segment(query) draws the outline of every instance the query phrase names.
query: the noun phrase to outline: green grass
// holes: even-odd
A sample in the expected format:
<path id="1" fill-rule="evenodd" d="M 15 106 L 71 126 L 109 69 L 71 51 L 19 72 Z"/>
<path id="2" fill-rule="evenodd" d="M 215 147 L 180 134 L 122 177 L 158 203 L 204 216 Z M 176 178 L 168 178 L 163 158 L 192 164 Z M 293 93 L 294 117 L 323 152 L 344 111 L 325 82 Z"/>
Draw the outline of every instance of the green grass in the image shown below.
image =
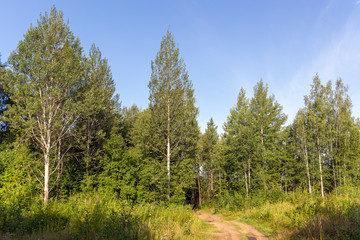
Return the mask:
<path id="1" fill-rule="evenodd" d="M 257 204 L 253 207 L 251 203 L 245 203 L 251 207 L 245 207 L 241 210 L 232 211 L 217 209 L 217 212 L 221 213 L 242 222 L 252 225 L 266 235 L 274 239 L 360 239 L 360 189 L 356 187 L 348 187 L 344 188 L 338 188 L 337 191 L 329 194 L 323 199 L 316 194 L 312 196 L 303 192 L 293 193 L 286 196 L 281 202 L 273 202 L 267 201 L 262 204 Z"/>
<path id="2" fill-rule="evenodd" d="M 14 204 L 6 204 L 2 203 L 0 207 L 0 239 L 48 239 L 201 239 L 201 231 L 204 227 L 202 223 L 194 214 L 190 206 L 177 205 L 153 204 L 148 203 L 133 205 L 126 201 L 122 201 L 110 195 L 94 193 L 92 194 L 78 194 L 66 199 L 50 201 L 46 208 L 43 207 L 41 199 L 25 204 L 20 205 Z"/>

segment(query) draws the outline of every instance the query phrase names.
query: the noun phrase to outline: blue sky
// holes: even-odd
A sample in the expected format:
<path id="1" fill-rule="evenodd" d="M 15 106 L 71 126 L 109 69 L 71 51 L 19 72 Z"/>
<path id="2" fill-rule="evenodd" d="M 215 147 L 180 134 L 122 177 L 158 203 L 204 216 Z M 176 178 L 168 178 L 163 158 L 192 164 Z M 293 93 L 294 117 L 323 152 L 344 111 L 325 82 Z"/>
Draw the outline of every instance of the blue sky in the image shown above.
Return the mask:
<path id="1" fill-rule="evenodd" d="M 123 106 L 137 105 L 145 109 L 148 104 L 148 84 L 151 72 L 150 64 L 159 50 L 162 37 L 169 27 L 174 36 L 194 86 L 197 103 L 200 111 L 198 120 L 203 131 L 206 126 L 206 122 L 212 117 L 221 130 L 230 110 L 235 104 L 240 88 L 243 87 L 251 98 L 253 86 L 262 78 L 269 86 L 269 91 L 283 107 L 283 112 L 289 116 L 287 124 L 291 123 L 298 109 L 303 106 L 303 97 L 308 94 L 313 76 L 318 72 L 323 84 L 329 80 L 336 81 L 340 76 L 349 87 L 349 94 L 352 100 L 354 116 L 360 118 L 360 0 L 318 0 L 290 1 L 286 0 L 268 1 L 253 0 L 243 1 L 103 1 L 48 1 L 22 1 L 0 1 L 0 52 L 4 62 L 16 47 L 31 23 L 35 26 L 41 12 L 50 11 L 52 5 L 63 11 L 72 31 L 79 37 L 86 53 L 93 42 L 97 45 L 109 62 L 116 85 L 116 91 L 120 96 Z"/>

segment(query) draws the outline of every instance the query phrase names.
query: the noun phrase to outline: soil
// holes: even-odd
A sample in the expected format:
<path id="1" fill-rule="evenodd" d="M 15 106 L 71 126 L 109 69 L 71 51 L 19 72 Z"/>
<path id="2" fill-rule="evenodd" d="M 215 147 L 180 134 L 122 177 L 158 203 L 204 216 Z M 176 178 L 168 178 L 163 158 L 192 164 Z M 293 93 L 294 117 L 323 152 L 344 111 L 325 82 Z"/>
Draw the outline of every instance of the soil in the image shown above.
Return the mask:
<path id="1" fill-rule="evenodd" d="M 258 231 L 252 226 L 244 223 L 241 223 L 236 221 L 226 220 L 222 217 L 218 215 L 210 214 L 202 212 L 196 212 L 196 213 L 200 219 L 213 225 L 218 229 L 219 233 L 211 233 L 216 239 L 221 240 L 236 240 L 240 239 L 240 240 L 244 239 L 253 240 L 268 240 L 268 238 L 264 235 Z"/>

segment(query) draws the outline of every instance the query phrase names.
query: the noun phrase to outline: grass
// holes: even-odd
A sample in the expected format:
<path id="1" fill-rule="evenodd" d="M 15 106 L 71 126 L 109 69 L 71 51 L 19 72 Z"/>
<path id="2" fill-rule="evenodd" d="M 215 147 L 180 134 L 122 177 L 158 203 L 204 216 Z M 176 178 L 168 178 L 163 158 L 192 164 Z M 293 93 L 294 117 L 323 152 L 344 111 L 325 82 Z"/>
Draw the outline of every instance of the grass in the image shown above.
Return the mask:
<path id="1" fill-rule="evenodd" d="M 218 232 L 217 228 L 213 225 L 203 221 L 201 221 L 198 232 L 197 231 L 196 238 L 199 239 L 216 239 L 216 235 L 215 237 L 214 233 L 218 233 Z"/>
<path id="2" fill-rule="evenodd" d="M 51 200 L 47 207 L 43 207 L 41 198 L 27 199 L 23 198 L 0 201 L 0 239 L 123 239 L 214 239 L 211 233 L 217 232 L 213 225 L 201 221 L 193 212 L 190 206 L 160 203 L 156 204 L 144 203 L 135 205 L 108 194 L 94 192 L 86 194 L 77 194 L 65 199 Z M 250 224 L 266 235 L 274 239 L 360 239 L 360 189 L 356 187 L 349 187 L 345 188 L 338 188 L 336 192 L 329 194 L 323 199 L 316 194 L 312 196 L 306 193 L 291 193 L 278 202 L 270 201 L 251 203 L 240 203 L 234 208 L 229 203 L 225 209 L 217 207 L 203 210 L 222 214 L 228 219 L 233 219 Z"/>
<path id="3" fill-rule="evenodd" d="M 202 230 L 208 228 L 194 215 L 190 206 L 157 204 L 150 204 L 148 203 L 133 205 L 126 201 L 122 201 L 110 195 L 94 193 L 92 194 L 80 194 L 72 196 L 68 199 L 56 200 L 52 200 L 45 209 L 40 199 L 20 206 L 16 204 L 3 204 L 0 208 L 0 238 L 3 239 L 186 239 L 203 239 Z"/>
<path id="4" fill-rule="evenodd" d="M 273 239 L 360 239 L 360 189 L 356 187 L 348 187 L 344 188 L 338 188 L 337 192 L 330 193 L 323 199 L 316 194 L 312 196 L 306 193 L 292 193 L 288 195 L 279 202 L 266 201 L 262 204 L 257 204 L 253 207 L 251 203 L 242 204 L 251 206 L 240 210 L 232 211 L 217 209 L 218 212 L 229 217 L 234 218 L 241 222 L 247 223 L 254 226 L 261 232 Z"/>

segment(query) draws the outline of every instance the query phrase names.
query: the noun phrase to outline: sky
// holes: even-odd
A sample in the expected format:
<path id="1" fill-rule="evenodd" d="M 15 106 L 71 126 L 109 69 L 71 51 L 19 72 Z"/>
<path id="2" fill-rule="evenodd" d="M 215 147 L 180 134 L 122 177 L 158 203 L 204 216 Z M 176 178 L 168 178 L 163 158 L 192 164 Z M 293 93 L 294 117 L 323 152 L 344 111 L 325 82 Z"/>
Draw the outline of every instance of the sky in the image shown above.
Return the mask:
<path id="1" fill-rule="evenodd" d="M 360 117 L 360 0 L 308 0 L 298 1 L 278 0 L 274 1 L 258 0 L 217 1 L 213 0 L 201 1 L 191 0 L 153 1 L 118 1 L 64 0 L 60 1 L 42 0 L 14 0 L 10 1 L 0 0 L 0 45 L 1 61 L 5 62 L 31 25 L 36 25 L 41 13 L 50 12 L 53 5 L 64 13 L 64 18 L 69 21 L 70 29 L 80 40 L 86 54 L 93 43 L 99 47 L 104 57 L 108 59 L 116 86 L 116 93 L 120 94 L 121 106 L 130 106 L 135 104 L 143 109 L 147 108 L 149 92 L 148 85 L 151 73 L 151 64 L 160 48 L 160 41 L 169 28 L 174 35 L 180 54 L 184 61 L 195 91 L 196 105 L 199 109 L 198 121 L 203 132 L 211 116 L 218 127 L 218 131 L 223 132 L 222 127 L 231 109 L 236 103 L 238 93 L 242 87 L 246 90 L 248 98 L 253 96 L 253 87 L 261 78 L 269 87 L 269 91 L 283 108 L 283 112 L 288 115 L 287 124 L 291 124 L 297 111 L 304 106 L 304 96 L 309 94 L 313 77 L 318 73 L 323 85 L 330 80 L 334 82 L 340 77 L 349 88 L 349 94 L 353 104 L 353 117 Z"/>

